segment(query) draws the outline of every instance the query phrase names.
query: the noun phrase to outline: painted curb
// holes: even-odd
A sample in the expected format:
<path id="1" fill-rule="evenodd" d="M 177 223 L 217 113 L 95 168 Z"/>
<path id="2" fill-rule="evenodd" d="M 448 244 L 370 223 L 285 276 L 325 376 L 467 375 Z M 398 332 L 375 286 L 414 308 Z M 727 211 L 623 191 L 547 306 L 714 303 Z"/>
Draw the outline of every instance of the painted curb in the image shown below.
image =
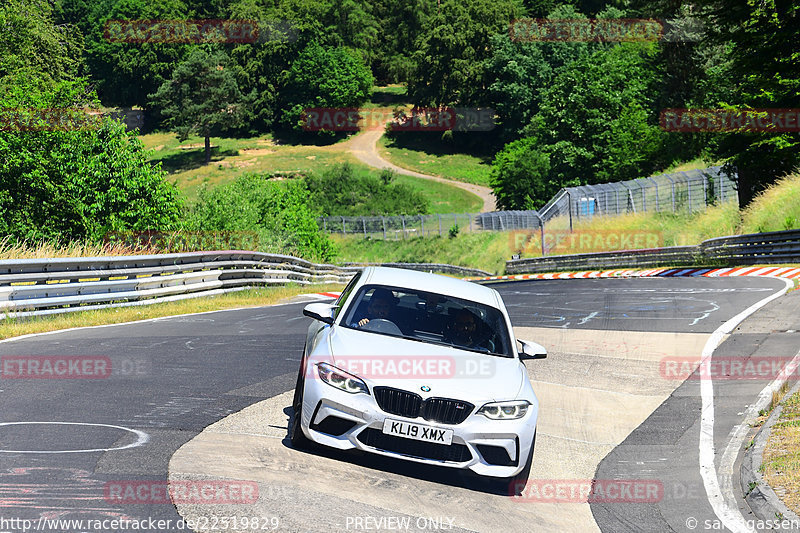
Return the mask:
<path id="1" fill-rule="evenodd" d="M 737 267 L 733 268 L 663 268 L 639 270 L 621 269 L 594 271 L 585 271 L 550 273 L 541 273 L 495 276 L 480 278 L 464 278 L 473 281 L 507 281 L 545 279 L 575 279 L 653 277 L 693 277 L 697 276 L 712 277 L 762 276 L 771 277 L 776 277 L 788 279 L 800 279 L 800 268 L 792 267 Z"/>

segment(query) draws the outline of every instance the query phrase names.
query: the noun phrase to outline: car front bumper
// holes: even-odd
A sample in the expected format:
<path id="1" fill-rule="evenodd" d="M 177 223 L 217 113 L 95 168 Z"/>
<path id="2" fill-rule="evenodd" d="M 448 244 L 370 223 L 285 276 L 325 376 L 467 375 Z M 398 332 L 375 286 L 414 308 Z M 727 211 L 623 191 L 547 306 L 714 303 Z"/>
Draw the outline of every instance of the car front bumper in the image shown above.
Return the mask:
<path id="1" fill-rule="evenodd" d="M 475 414 L 480 405 L 460 424 L 444 424 L 419 418 L 410 418 L 383 412 L 372 394 L 350 394 L 329 385 L 318 379 L 307 379 L 304 388 L 301 427 L 308 438 L 319 444 L 343 450 L 356 449 L 371 453 L 427 464 L 470 470 L 479 475 L 493 477 L 512 477 L 525 467 L 535 433 L 538 405 L 534 399 L 526 414 L 521 418 L 513 420 L 492 420 L 482 415 Z M 448 446 L 395 436 L 388 436 L 381 433 L 386 418 L 453 431 L 452 444 Z"/>

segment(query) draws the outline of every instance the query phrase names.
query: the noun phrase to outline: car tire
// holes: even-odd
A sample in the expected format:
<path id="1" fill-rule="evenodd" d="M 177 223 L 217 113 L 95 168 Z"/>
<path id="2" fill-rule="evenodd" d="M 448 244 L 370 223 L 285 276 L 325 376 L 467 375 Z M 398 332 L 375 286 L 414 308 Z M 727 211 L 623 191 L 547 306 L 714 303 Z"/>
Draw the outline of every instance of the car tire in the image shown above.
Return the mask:
<path id="1" fill-rule="evenodd" d="M 516 496 L 521 495 L 528 481 L 532 464 L 536 439 L 536 433 L 534 432 L 530 450 L 525 467 L 517 474 L 507 479 L 508 483 L 507 487 L 509 496 Z"/>
<path id="2" fill-rule="evenodd" d="M 289 437 L 293 448 L 298 449 L 306 449 L 310 448 L 311 442 L 303 432 L 301 425 L 304 382 L 304 366 L 302 362 L 296 384 L 292 407 L 292 417 L 289 429 Z"/>

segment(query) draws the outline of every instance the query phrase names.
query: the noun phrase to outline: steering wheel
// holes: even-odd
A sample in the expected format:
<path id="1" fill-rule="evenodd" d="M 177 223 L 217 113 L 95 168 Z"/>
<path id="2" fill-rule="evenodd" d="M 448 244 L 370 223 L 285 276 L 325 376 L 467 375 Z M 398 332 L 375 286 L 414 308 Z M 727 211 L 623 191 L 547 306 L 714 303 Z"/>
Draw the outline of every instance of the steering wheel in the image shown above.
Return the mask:
<path id="1" fill-rule="evenodd" d="M 398 326 L 392 321 L 385 319 L 372 319 L 359 329 L 394 335 L 402 335 L 402 332 Z"/>

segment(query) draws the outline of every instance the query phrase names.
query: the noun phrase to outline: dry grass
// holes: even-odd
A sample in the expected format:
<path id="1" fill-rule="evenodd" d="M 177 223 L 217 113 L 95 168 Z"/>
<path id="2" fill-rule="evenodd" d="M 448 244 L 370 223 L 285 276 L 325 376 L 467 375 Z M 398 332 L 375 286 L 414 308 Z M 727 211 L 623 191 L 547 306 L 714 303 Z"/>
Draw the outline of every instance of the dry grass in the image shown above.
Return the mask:
<path id="1" fill-rule="evenodd" d="M 783 409 L 778 422 L 772 428 L 768 442 L 764 451 L 762 469 L 765 481 L 771 486 L 787 506 L 796 513 L 800 513 L 800 393 L 794 393 L 783 405 Z"/>
<path id="2" fill-rule="evenodd" d="M 47 258 L 80 257 L 119 256 L 127 255 L 160 253 L 164 252 L 155 247 L 134 247 L 119 243 L 98 244 L 85 242 L 70 242 L 64 243 L 47 241 L 31 244 L 19 244 L 11 242 L 8 238 L 0 240 L 0 259 L 24 259 Z"/>
<path id="3" fill-rule="evenodd" d="M 190 299 L 149 305 L 75 312 L 55 316 L 20 319 L 11 318 L 0 321 L 0 340 L 23 335 L 71 328 L 128 322 L 177 315 L 236 308 L 264 306 L 278 303 L 296 295 L 320 292 L 339 292 L 344 286 L 340 284 L 324 284 L 308 286 L 291 284 L 281 287 L 255 288 L 215 296 Z"/>

